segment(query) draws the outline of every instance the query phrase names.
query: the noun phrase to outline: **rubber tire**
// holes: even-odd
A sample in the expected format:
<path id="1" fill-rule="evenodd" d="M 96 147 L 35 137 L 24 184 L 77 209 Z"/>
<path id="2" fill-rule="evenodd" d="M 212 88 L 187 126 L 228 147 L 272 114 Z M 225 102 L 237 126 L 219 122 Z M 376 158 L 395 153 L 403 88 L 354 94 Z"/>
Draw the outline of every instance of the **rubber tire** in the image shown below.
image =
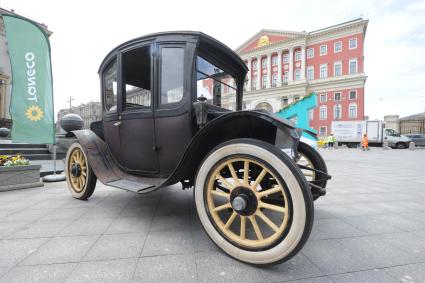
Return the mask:
<path id="1" fill-rule="evenodd" d="M 299 142 L 299 144 L 297 150 L 305 156 L 310 160 L 314 168 L 315 169 L 319 170 L 326 173 L 326 174 L 319 173 L 315 174 L 317 175 L 317 179 L 324 179 L 319 182 L 315 183 L 317 185 L 321 187 L 326 188 L 327 182 L 326 177 L 328 172 L 326 164 L 324 160 L 318 151 L 314 149 L 314 148 L 303 142 Z M 312 192 L 313 196 L 313 199 L 316 200 L 321 196 Z"/>
<path id="2" fill-rule="evenodd" d="M 406 149 L 407 147 L 405 143 L 401 142 L 397 143 L 396 144 L 396 148 L 399 149 Z"/>
<path id="3" fill-rule="evenodd" d="M 68 188 L 74 198 L 81 200 L 87 200 L 93 193 L 95 189 L 97 178 L 94 173 L 88 161 L 88 159 L 86 153 L 80 143 L 77 142 L 72 144 L 69 148 L 67 152 L 65 166 L 66 181 L 67 181 Z M 68 162 L 71 152 L 76 148 L 80 148 L 84 155 L 87 165 L 87 173 L 88 178 L 84 188 L 81 192 L 75 192 L 72 188 L 70 179 L 69 174 L 70 174 L 70 170 L 68 167 Z"/>
<path id="4" fill-rule="evenodd" d="M 312 228 L 314 217 L 314 205 L 309 185 L 301 171 L 291 158 L 274 146 L 259 140 L 249 139 L 235 139 L 221 144 L 215 148 L 208 154 L 201 164 L 196 175 L 194 194 L 195 204 L 198 216 L 207 234 L 216 245 L 230 256 L 242 262 L 259 265 L 269 265 L 287 261 L 300 251 L 308 239 Z M 292 223 L 287 235 L 277 244 L 268 250 L 256 251 L 248 251 L 235 246 L 228 241 L 215 229 L 208 216 L 206 208 L 204 204 L 204 192 L 206 179 L 208 174 L 215 164 L 227 156 L 235 154 L 244 154 L 253 156 L 260 160 L 264 160 L 279 173 L 288 186 L 288 190 L 292 199 L 293 214 Z"/>

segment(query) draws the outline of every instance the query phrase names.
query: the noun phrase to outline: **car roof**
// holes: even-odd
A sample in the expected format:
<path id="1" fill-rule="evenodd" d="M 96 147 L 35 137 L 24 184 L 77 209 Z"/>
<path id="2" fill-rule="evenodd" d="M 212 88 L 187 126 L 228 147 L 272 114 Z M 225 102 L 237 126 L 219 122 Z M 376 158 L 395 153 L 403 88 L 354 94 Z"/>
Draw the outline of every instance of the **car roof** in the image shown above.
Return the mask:
<path id="1" fill-rule="evenodd" d="M 210 49 L 214 49 L 215 53 L 220 55 L 229 65 L 233 65 L 235 72 L 240 73 L 234 75 L 240 75 L 244 77 L 248 69 L 242 59 L 230 48 L 226 45 L 212 37 L 204 33 L 197 31 L 168 31 L 164 32 L 154 33 L 132 39 L 121 44 L 116 47 L 107 54 L 100 66 L 98 71 L 99 75 L 101 72 L 113 57 L 121 50 L 137 45 L 142 42 L 150 40 L 178 41 L 185 41 L 189 42 L 198 41 L 198 44 L 207 45 Z"/>

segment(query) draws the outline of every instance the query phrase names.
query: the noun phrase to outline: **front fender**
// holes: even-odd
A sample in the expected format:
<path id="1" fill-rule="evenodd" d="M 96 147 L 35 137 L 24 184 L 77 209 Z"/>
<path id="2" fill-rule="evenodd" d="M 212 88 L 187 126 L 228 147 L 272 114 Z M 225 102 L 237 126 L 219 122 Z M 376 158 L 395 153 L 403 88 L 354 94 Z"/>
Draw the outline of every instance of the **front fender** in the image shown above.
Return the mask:
<path id="1" fill-rule="evenodd" d="M 202 161 L 213 148 L 222 143 L 233 139 L 248 138 L 261 140 L 276 146 L 281 149 L 287 148 L 296 151 L 300 137 L 299 130 L 289 121 L 262 111 L 237 111 L 225 113 L 210 121 L 196 133 L 187 147 L 184 154 L 176 168 L 165 184 L 172 184 L 187 179 L 193 179 L 197 169 Z"/>

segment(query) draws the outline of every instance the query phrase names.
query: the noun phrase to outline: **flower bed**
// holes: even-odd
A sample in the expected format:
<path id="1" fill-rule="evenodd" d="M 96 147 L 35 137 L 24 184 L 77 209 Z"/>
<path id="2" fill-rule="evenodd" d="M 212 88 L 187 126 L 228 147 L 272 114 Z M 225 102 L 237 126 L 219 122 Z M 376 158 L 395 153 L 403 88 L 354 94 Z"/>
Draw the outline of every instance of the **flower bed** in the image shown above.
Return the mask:
<path id="1" fill-rule="evenodd" d="M 2 155 L 0 158 L 0 191 L 14 190 L 19 189 L 38 187 L 43 186 L 43 184 L 40 180 L 40 165 L 30 165 L 28 160 L 18 155 L 19 156 Z"/>

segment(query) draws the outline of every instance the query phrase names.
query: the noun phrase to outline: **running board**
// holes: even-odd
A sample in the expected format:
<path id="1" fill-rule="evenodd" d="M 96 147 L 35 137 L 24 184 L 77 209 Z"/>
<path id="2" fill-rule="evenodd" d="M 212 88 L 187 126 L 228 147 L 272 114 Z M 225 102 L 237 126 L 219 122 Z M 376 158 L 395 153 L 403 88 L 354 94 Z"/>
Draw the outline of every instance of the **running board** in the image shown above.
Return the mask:
<path id="1" fill-rule="evenodd" d="M 137 193 L 143 193 L 151 191 L 156 189 L 165 179 L 161 179 L 145 178 L 140 177 L 141 180 L 134 180 L 122 179 L 105 183 L 105 185 L 125 190 Z M 150 179 L 148 180 L 145 179 Z"/>

